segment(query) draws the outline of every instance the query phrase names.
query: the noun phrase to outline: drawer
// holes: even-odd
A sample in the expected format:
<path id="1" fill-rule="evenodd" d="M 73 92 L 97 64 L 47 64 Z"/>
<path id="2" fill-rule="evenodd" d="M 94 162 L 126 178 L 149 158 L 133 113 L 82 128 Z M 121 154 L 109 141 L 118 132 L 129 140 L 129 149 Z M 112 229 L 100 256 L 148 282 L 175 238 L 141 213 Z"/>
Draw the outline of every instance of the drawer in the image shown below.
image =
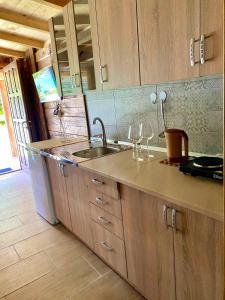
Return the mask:
<path id="1" fill-rule="evenodd" d="M 92 222 L 93 237 L 94 245 L 94 249 L 97 255 L 98 255 L 103 258 L 103 260 L 111 266 L 115 270 L 121 274 L 125 277 L 127 277 L 125 254 L 124 242 L 113 234 L 108 231 L 98 224 L 94 222 Z"/>
<path id="2" fill-rule="evenodd" d="M 94 173 L 87 172 L 86 176 L 85 177 L 86 183 L 88 186 L 88 187 L 92 188 L 109 196 L 116 199 L 120 199 L 119 195 L 118 186 L 117 182 Z"/>
<path id="3" fill-rule="evenodd" d="M 122 214 L 121 201 L 118 199 L 113 198 L 106 195 L 101 192 L 94 189 L 90 189 L 89 198 L 90 201 L 99 207 L 112 214 L 120 219 L 122 219 Z"/>
<path id="4" fill-rule="evenodd" d="M 95 205 L 91 203 L 91 216 L 92 220 L 96 222 L 109 231 L 117 236 L 122 239 L 124 239 L 122 221 L 117 218 L 109 213 L 100 208 Z"/>

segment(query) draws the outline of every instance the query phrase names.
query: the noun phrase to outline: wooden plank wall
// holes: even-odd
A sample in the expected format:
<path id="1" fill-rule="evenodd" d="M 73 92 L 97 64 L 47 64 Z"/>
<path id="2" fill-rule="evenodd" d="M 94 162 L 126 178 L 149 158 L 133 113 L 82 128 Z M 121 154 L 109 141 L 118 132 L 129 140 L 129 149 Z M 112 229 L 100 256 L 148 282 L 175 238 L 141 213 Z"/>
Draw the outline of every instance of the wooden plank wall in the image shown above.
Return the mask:
<path id="1" fill-rule="evenodd" d="M 61 102 L 61 106 L 63 113 L 60 123 L 59 117 L 54 115 L 53 112 L 57 105 L 57 102 L 49 102 L 43 104 L 47 125 L 47 127 L 50 138 L 62 136 L 62 124 L 64 129 L 64 133 L 68 136 L 72 136 L 74 137 L 79 136 L 83 136 L 88 137 L 88 121 L 86 115 L 85 100 L 83 94 L 78 96 L 69 98 L 64 98 Z M 52 66 L 51 51 L 49 42 L 45 43 L 45 47 L 37 51 L 35 55 L 38 70 L 48 66 Z"/>

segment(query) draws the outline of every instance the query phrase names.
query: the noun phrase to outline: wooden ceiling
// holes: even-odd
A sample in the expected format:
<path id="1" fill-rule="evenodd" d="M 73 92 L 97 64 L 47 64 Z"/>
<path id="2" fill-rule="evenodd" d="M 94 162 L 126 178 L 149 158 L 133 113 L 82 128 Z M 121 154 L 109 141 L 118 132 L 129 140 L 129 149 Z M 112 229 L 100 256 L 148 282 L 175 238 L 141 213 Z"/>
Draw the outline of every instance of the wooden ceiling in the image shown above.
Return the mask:
<path id="1" fill-rule="evenodd" d="M 48 20 L 52 17 L 61 12 L 63 6 L 67 4 L 70 0 L 0 0 L 0 67 L 5 63 L 1 63 L 4 60 L 3 57 L 23 57 L 26 50 L 30 47 L 39 48 L 43 47 L 44 44 L 49 38 Z"/>

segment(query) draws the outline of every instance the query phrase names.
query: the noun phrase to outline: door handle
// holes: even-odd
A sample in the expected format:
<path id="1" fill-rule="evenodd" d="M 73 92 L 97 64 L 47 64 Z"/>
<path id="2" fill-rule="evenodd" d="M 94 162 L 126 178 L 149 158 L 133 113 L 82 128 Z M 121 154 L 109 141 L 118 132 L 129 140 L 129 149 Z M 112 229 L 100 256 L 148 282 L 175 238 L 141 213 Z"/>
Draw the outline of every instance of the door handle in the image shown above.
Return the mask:
<path id="1" fill-rule="evenodd" d="M 211 36 L 206 36 L 203 34 L 201 34 L 200 39 L 200 46 L 199 51 L 200 59 L 200 63 L 203 64 L 207 61 L 210 59 L 205 59 L 205 39 L 209 38 Z"/>
<path id="2" fill-rule="evenodd" d="M 196 66 L 194 65 L 200 63 L 200 61 L 195 61 L 195 54 L 194 47 L 195 43 L 199 42 L 200 40 L 201 39 L 197 39 L 191 38 L 190 41 L 190 47 L 189 51 L 190 61 L 191 67 L 192 67 Z"/>
<path id="3" fill-rule="evenodd" d="M 170 226 L 168 223 L 168 218 L 167 213 L 168 209 L 172 209 L 166 205 L 163 205 L 163 222 L 165 225 L 167 229 L 172 228 L 173 228 L 171 224 Z"/>
<path id="4" fill-rule="evenodd" d="M 107 245 L 108 244 L 104 241 L 100 242 L 100 245 L 105 249 L 108 251 L 113 251 L 113 248 Z"/>
<path id="5" fill-rule="evenodd" d="M 100 81 L 102 84 L 106 82 L 108 82 L 107 75 L 107 65 L 100 65 Z M 105 74 L 105 77 L 103 73 L 103 71 Z M 105 72 L 104 71 L 105 69 Z"/>
<path id="6" fill-rule="evenodd" d="M 110 224 L 111 222 L 103 217 L 102 216 L 98 216 L 100 217 L 97 217 L 98 221 L 103 224 L 106 225 Z"/>

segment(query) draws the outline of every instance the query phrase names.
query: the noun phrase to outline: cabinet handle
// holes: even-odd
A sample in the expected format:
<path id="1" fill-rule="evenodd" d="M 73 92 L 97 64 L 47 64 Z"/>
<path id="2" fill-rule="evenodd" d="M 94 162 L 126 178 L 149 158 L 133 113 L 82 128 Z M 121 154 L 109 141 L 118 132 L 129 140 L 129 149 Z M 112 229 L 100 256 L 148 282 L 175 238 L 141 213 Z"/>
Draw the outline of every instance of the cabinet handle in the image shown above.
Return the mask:
<path id="1" fill-rule="evenodd" d="M 106 67 L 108 66 L 105 65 L 100 65 L 100 81 L 102 84 L 108 81 L 106 73 L 107 71 Z M 103 76 L 103 72 L 105 69 L 105 77 Z"/>
<path id="2" fill-rule="evenodd" d="M 64 166 L 65 168 L 65 165 L 61 163 L 59 163 L 60 172 L 61 176 L 66 177 L 67 177 L 65 173 Z"/>
<path id="3" fill-rule="evenodd" d="M 96 203 L 103 205 L 107 204 L 107 201 L 104 200 L 99 197 L 96 197 L 95 202 L 96 200 Z"/>
<path id="4" fill-rule="evenodd" d="M 99 180 L 94 178 L 95 179 L 91 179 L 91 182 L 96 185 L 102 185 L 105 183 Z"/>
<path id="5" fill-rule="evenodd" d="M 80 74 L 79 73 L 75 73 L 74 76 L 75 83 L 75 87 L 80 87 Z"/>
<path id="6" fill-rule="evenodd" d="M 72 88 L 76 88 L 74 75 L 72 75 L 71 78 L 71 82 Z"/>
<path id="7" fill-rule="evenodd" d="M 108 244 L 104 241 L 100 242 L 100 245 L 105 249 L 108 251 L 113 251 L 113 248 L 107 245 Z"/>
<path id="8" fill-rule="evenodd" d="M 189 53 L 190 57 L 190 63 L 192 68 L 193 66 L 194 68 L 195 64 L 200 63 L 200 61 L 195 61 L 195 56 L 194 45 L 195 43 L 200 41 L 200 39 L 196 39 L 192 38 L 190 40 L 190 49 Z"/>
<path id="9" fill-rule="evenodd" d="M 211 36 L 207 36 L 203 34 L 200 37 L 200 46 L 199 51 L 200 59 L 200 63 L 203 64 L 207 61 L 210 59 L 205 59 L 205 39 L 209 38 Z"/>
<path id="10" fill-rule="evenodd" d="M 96 218 L 100 221 L 99 222 L 105 225 L 112 223 L 103 217 L 101 216 L 100 216 Z"/>
<path id="11" fill-rule="evenodd" d="M 173 227 L 176 231 L 176 209 L 173 208 L 172 211 L 172 229 Z"/>
<path id="12" fill-rule="evenodd" d="M 172 227 L 172 226 L 168 224 L 168 222 L 167 213 L 168 209 L 172 209 L 170 208 L 166 205 L 163 205 L 163 222 L 166 226 L 167 229 Z"/>

